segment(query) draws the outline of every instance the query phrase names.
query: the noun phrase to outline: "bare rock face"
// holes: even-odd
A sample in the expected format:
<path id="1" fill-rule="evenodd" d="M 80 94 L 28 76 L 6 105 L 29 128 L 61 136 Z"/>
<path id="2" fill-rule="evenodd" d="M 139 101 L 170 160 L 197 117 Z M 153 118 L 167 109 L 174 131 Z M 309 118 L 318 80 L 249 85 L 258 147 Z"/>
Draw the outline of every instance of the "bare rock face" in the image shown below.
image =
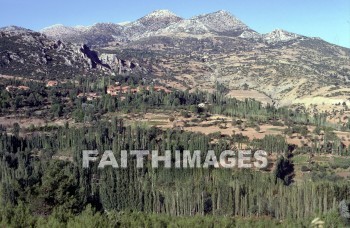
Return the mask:
<path id="1" fill-rule="evenodd" d="M 99 56 L 99 57 L 102 62 L 109 65 L 111 69 L 115 72 L 120 72 L 120 68 L 119 59 L 118 59 L 116 54 L 108 54 L 104 53 Z"/>
<path id="2" fill-rule="evenodd" d="M 84 44 L 80 49 L 81 53 L 82 53 L 82 57 L 90 63 L 90 69 L 94 69 L 98 67 L 100 69 L 102 69 L 104 67 L 110 69 L 109 65 L 107 64 L 101 63 L 103 62 L 99 59 L 98 54 L 96 51 L 91 50 L 88 46 Z"/>
<path id="3" fill-rule="evenodd" d="M 104 53 L 99 56 L 99 57 L 101 61 L 109 66 L 113 72 L 117 72 L 118 74 L 129 73 L 136 71 L 140 71 L 143 70 L 138 63 L 128 60 L 119 59 L 116 54 L 108 54 Z"/>

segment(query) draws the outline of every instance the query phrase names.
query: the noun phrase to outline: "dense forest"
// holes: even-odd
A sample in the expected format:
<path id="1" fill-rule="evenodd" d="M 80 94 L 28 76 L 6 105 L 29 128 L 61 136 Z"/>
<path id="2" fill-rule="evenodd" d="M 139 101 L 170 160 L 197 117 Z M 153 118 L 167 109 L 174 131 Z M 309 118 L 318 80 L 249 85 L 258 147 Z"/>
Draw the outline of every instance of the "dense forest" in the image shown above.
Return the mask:
<path id="1" fill-rule="evenodd" d="M 138 126 L 123 126 L 123 121 L 115 119 L 110 123 L 99 123 L 92 127 L 76 129 L 68 128 L 60 128 L 48 135 L 39 135 L 24 139 L 3 134 L 1 136 L 1 181 L 2 205 L 17 205 L 13 210 L 26 210 L 22 213 L 30 213 L 39 217 L 48 215 L 59 209 L 72 214 L 81 212 L 87 204 L 96 210 L 102 210 L 106 213 L 113 211 L 143 212 L 147 214 L 159 213 L 171 216 L 208 216 L 270 217 L 283 220 L 288 219 L 302 220 L 319 215 L 336 215 L 340 202 L 349 198 L 349 183 L 322 181 L 288 186 L 289 182 L 285 177 L 285 162 L 281 161 L 281 170 L 276 169 L 273 174 L 248 170 L 202 169 L 152 169 L 149 163 L 142 169 L 136 169 L 134 159 L 127 169 L 114 169 L 110 167 L 100 170 L 96 166 L 92 169 L 82 169 L 81 150 L 97 148 L 100 152 L 110 148 L 118 154 L 122 148 L 140 149 L 155 148 L 164 149 L 199 148 L 205 150 L 212 149 L 217 152 L 227 149 L 227 144 L 224 140 L 212 145 L 208 136 L 169 130 L 165 132 L 155 128 L 148 129 Z M 50 156 L 60 151 L 67 151 L 75 157 L 73 162 L 52 160 Z M 11 216 L 10 207 L 5 207 L 2 220 L 6 223 L 6 216 Z"/>

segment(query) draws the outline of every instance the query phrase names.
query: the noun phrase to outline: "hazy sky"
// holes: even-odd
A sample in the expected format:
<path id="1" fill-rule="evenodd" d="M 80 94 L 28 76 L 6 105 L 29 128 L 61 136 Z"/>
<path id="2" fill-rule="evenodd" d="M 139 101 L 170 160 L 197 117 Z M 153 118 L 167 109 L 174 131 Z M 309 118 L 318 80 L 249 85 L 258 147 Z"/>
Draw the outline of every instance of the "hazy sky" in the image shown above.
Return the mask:
<path id="1" fill-rule="evenodd" d="M 297 33 L 309 36 L 321 37 L 327 41 L 333 43 L 343 46 L 350 47 L 350 0 L 238 0 L 131 0 L 127 1 L 113 0 L 98 1 L 84 0 L 63 0 L 57 1 L 45 0 L 0 0 L 1 13 L 0 14 L 0 27 L 11 25 L 21 26 L 35 30 L 39 30 L 53 24 L 76 25 L 89 25 L 99 22 L 115 22 L 132 21 L 158 9 L 169 9 L 181 17 L 188 18 L 200 14 L 214 12 L 222 9 L 229 11 L 253 29 L 261 33 L 266 33 L 278 28 Z"/>

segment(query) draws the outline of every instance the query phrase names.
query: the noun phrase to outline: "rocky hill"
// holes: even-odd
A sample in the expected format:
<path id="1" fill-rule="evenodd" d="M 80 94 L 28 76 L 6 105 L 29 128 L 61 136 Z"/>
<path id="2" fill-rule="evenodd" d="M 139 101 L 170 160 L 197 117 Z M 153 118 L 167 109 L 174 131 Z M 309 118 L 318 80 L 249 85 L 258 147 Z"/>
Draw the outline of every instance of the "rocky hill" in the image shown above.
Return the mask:
<path id="1" fill-rule="evenodd" d="M 0 29 L 0 74 L 23 76 L 31 78 L 62 78 L 60 79 L 72 78 L 76 76 L 103 75 L 109 75 L 128 70 L 125 64 L 123 65 L 124 60 L 108 61 L 108 59 L 101 60 L 99 53 L 91 49 L 86 45 L 80 45 L 69 43 L 65 43 L 59 40 L 54 40 L 49 38 L 43 34 L 19 27 L 11 26 Z"/>

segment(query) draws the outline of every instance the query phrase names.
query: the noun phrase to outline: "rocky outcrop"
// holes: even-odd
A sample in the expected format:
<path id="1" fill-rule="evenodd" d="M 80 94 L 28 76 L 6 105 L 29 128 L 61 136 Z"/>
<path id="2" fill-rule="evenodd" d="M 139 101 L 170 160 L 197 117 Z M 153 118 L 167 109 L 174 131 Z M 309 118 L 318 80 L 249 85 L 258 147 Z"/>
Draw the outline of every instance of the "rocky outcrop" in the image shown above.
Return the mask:
<path id="1" fill-rule="evenodd" d="M 81 54 L 82 52 L 82 57 L 90 63 L 90 69 L 96 69 L 94 68 L 105 69 L 103 68 L 111 69 L 109 65 L 105 63 L 104 63 L 99 59 L 98 54 L 96 51 L 91 50 L 88 46 L 84 44 L 80 49 Z"/>
<path id="2" fill-rule="evenodd" d="M 269 43 L 285 42 L 302 38 L 303 36 L 293 33 L 281 29 L 277 29 L 269 33 L 263 35 L 264 40 Z"/>
<path id="3" fill-rule="evenodd" d="M 258 40 L 263 38 L 263 36 L 262 35 L 254 31 L 245 31 L 240 35 L 238 36 L 241 38 L 247 39 L 251 39 Z"/>
<path id="4" fill-rule="evenodd" d="M 135 71 L 145 70 L 139 65 L 139 64 L 133 61 L 127 60 L 119 59 L 116 54 L 108 54 L 102 53 L 99 58 L 102 62 L 109 65 L 113 72 L 115 72 L 119 74 L 128 73 Z"/>

